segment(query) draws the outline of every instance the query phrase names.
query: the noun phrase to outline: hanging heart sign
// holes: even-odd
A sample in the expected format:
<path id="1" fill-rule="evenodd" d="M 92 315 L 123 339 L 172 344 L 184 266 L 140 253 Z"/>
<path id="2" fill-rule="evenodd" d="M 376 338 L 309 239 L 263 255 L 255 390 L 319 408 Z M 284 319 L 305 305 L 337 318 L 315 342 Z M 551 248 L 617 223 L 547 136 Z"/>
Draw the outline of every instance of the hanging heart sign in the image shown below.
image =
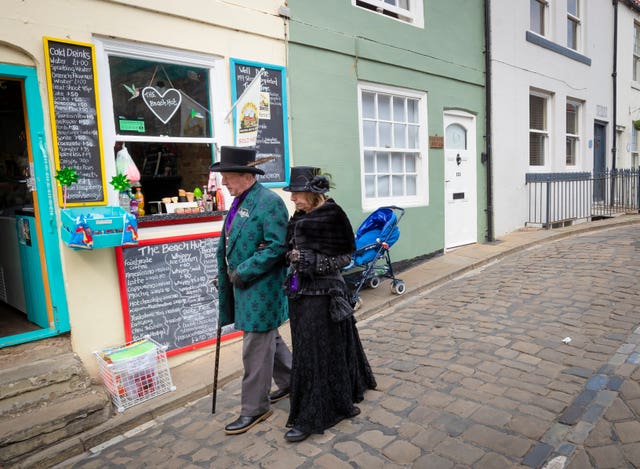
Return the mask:
<path id="1" fill-rule="evenodd" d="M 162 93 L 153 87 L 145 87 L 142 91 L 143 99 L 145 103 L 155 116 L 165 124 L 170 120 L 179 108 L 182 100 L 182 96 L 180 92 L 174 88 L 170 88 Z"/>

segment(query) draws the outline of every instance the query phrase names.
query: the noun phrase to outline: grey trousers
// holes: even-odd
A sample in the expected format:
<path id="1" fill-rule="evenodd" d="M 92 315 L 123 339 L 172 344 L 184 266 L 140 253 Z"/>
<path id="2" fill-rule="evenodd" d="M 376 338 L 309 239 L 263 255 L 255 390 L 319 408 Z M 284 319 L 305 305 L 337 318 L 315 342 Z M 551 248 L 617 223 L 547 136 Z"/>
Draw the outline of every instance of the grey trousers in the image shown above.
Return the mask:
<path id="1" fill-rule="evenodd" d="M 269 393 L 273 379 L 279 389 L 289 388 L 292 358 L 291 352 L 277 330 L 266 332 L 243 332 L 243 357 L 244 373 L 242 381 L 241 410 L 241 416 L 255 416 L 263 413 L 270 409 Z"/>

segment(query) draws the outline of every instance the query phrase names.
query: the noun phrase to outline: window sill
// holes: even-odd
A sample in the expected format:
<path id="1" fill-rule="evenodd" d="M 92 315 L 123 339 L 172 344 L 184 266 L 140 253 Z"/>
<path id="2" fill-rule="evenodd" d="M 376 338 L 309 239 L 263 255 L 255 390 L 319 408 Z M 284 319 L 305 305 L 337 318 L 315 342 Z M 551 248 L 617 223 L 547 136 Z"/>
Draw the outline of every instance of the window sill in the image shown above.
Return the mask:
<path id="1" fill-rule="evenodd" d="M 544 173 L 548 172 L 550 168 L 546 166 L 529 166 L 527 170 L 527 173 L 536 173 L 536 174 L 540 173 Z"/>
<path id="2" fill-rule="evenodd" d="M 574 50 L 556 43 L 531 31 L 526 31 L 526 41 L 557 53 L 566 57 L 584 64 L 591 67 L 591 60 L 590 58 L 579 53 Z"/>
<path id="3" fill-rule="evenodd" d="M 220 221 L 227 212 L 225 211 L 215 211 L 211 212 L 204 212 L 192 214 L 157 214 L 139 217 L 138 220 L 138 227 L 140 228 L 181 224 L 201 223 L 202 222 Z"/>
<path id="4" fill-rule="evenodd" d="M 371 212 L 381 207 L 390 206 L 396 206 L 404 208 L 410 208 L 425 207 L 429 206 L 428 201 L 424 200 L 406 200 L 404 201 L 396 199 L 394 200 L 385 199 L 383 202 L 379 200 L 375 202 L 369 201 L 363 202 L 362 209 L 366 212 L 371 211 Z"/>

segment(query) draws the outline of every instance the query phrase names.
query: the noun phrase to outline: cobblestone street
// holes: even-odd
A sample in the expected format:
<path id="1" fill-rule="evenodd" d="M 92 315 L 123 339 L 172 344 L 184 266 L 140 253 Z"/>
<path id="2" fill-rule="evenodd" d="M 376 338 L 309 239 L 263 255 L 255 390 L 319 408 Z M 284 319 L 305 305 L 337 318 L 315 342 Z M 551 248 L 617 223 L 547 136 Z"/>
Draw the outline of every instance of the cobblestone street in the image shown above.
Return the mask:
<path id="1" fill-rule="evenodd" d="M 360 321 L 360 334 L 378 382 L 378 390 L 367 392 L 361 414 L 299 444 L 284 441 L 289 400 L 277 402 L 273 416 L 241 436 L 225 436 L 223 426 L 236 418 L 239 407 L 240 382 L 237 378 L 218 392 L 217 414 L 211 415 L 211 397 L 191 403 L 57 467 L 82 468 L 233 468 L 237 467 L 288 468 L 485 468 L 538 467 L 579 469 L 640 467 L 640 236 L 637 224 L 597 231 L 540 244 L 459 277 L 434 290 L 407 297 L 398 305 Z"/>

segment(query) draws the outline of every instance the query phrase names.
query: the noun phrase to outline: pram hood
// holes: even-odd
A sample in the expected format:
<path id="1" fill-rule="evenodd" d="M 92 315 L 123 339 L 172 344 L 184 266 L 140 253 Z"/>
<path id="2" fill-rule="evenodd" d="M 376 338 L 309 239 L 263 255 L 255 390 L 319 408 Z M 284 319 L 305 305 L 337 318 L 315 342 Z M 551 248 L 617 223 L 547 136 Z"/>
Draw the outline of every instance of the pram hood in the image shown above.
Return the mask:
<path id="1" fill-rule="evenodd" d="M 374 259 L 379 245 L 378 240 L 386 243 L 389 248 L 400 238 L 400 232 L 398 226 L 398 217 L 394 210 L 386 207 L 381 207 L 370 214 L 362 223 L 356 232 L 356 250 L 353 256 L 353 260 L 352 264 L 357 266 L 362 265 Z"/>

